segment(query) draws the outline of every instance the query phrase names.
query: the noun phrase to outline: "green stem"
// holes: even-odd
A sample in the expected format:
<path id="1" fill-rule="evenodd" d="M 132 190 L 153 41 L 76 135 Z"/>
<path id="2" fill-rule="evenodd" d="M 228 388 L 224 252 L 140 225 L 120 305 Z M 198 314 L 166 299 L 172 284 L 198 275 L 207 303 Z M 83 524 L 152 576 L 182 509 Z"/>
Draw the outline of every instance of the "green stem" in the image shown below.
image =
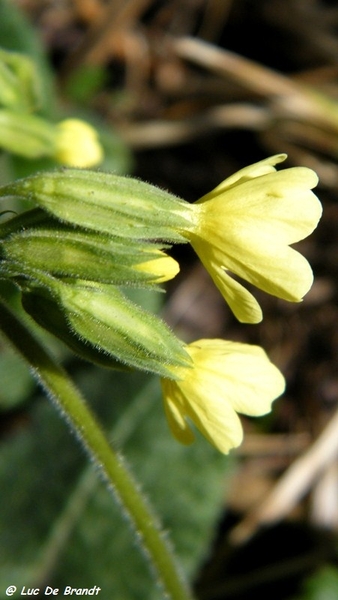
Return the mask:
<path id="1" fill-rule="evenodd" d="M 91 458 L 100 469 L 108 483 L 115 493 L 130 518 L 137 533 L 159 577 L 167 596 L 173 600 L 192 600 L 192 596 L 186 588 L 176 565 L 172 554 L 166 542 L 158 524 L 144 499 L 140 494 L 134 481 L 120 456 L 115 453 L 106 438 L 99 424 L 79 392 L 62 367 L 58 365 L 50 354 L 30 331 L 4 303 L 0 300 L 0 327 L 10 342 L 26 360 L 49 396 L 53 399 L 61 410 L 70 425 L 84 444 Z"/>

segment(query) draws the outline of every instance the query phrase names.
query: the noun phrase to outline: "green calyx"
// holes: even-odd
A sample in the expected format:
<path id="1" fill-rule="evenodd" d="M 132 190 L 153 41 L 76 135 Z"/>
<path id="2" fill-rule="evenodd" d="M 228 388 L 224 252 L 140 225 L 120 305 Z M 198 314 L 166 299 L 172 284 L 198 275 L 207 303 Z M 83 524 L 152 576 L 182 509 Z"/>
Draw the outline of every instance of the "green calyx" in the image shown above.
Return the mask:
<path id="1" fill-rule="evenodd" d="M 115 358 L 128 365 L 139 369 L 149 371 L 165 377 L 172 377 L 172 366 L 190 366 L 191 359 L 184 349 L 182 344 L 165 324 L 162 320 L 141 308 L 126 298 L 121 291 L 111 286 L 87 286 L 79 282 L 75 284 L 58 286 L 59 301 L 65 311 L 71 327 L 76 334 Z"/>
<path id="2" fill-rule="evenodd" d="M 27 290 L 22 291 L 22 305 L 27 314 L 31 316 L 35 321 L 39 325 L 62 341 L 78 356 L 91 363 L 104 367 L 121 370 L 128 367 L 112 356 L 106 353 L 74 333 L 70 326 L 65 313 L 50 293 L 46 290 Z"/>
<path id="3" fill-rule="evenodd" d="M 27 270 L 24 278 L 17 275 L 16 280 L 22 289 L 23 305 L 26 311 L 41 325 L 61 339 L 79 355 L 100 364 L 116 367 L 118 362 L 122 366 L 126 366 L 155 373 L 161 376 L 173 378 L 173 367 L 191 365 L 191 361 L 182 344 L 161 319 L 143 309 L 126 298 L 122 292 L 113 286 L 77 281 L 66 283 L 41 273 Z M 98 356 L 99 352 L 103 354 L 103 360 Z M 90 345 L 85 349 L 86 344 Z"/>
<path id="4" fill-rule="evenodd" d="M 0 197 L 15 196 L 28 199 L 61 221 L 113 236 L 124 237 L 133 240 L 163 240 L 171 242 L 186 242 L 179 232 L 189 226 L 190 204 L 152 185 L 131 178 L 93 171 L 68 169 L 59 171 L 38 174 L 18 181 L 0 188 Z"/>

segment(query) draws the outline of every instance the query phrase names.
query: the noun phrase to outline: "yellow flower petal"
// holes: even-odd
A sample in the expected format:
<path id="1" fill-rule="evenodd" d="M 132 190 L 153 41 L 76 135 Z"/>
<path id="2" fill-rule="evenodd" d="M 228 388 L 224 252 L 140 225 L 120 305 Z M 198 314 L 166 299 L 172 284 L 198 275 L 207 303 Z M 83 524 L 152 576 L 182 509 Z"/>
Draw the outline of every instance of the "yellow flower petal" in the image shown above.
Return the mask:
<path id="1" fill-rule="evenodd" d="M 253 416 L 260 416 L 270 411 L 272 401 L 283 393 L 285 384 L 282 374 L 269 360 L 261 347 L 220 340 L 200 340 L 186 347 L 193 361 L 193 368 L 175 368 L 175 375 L 181 378 L 174 380 L 162 379 L 162 385 L 166 414 L 173 435 L 183 443 L 188 444 L 193 441 L 193 434 L 189 424 L 190 420 L 206 438 L 222 452 L 227 453 L 230 449 L 238 446 L 242 440 L 242 427 L 237 412 Z"/>
<path id="2" fill-rule="evenodd" d="M 195 205 L 199 207 L 200 213 L 199 219 L 206 219 L 211 226 L 216 223 L 220 226 L 220 215 L 224 215 L 227 221 L 235 219 L 236 229 L 243 223 L 245 228 L 254 219 L 259 221 L 259 230 L 275 226 L 278 240 L 288 244 L 298 241 L 311 233 L 316 226 L 321 215 L 321 205 L 314 193 L 309 191 L 318 184 L 318 177 L 311 169 L 300 167 L 296 167 L 276 172 L 248 181 L 218 194 L 211 199 L 198 201 Z"/>
<path id="3" fill-rule="evenodd" d="M 273 166 L 287 159 L 287 154 L 281 154 L 270 157 L 252 165 L 247 166 L 230 176 L 205 196 L 198 201 L 199 202 L 209 199 L 234 186 L 244 182 L 276 171 L 275 167 Z"/>
<path id="4" fill-rule="evenodd" d="M 216 396 L 214 388 L 208 389 L 206 380 L 204 389 L 202 380 L 196 381 L 196 390 L 189 389 L 190 395 L 186 396 L 186 386 L 181 386 L 176 382 L 163 379 L 162 388 L 165 401 L 165 411 L 171 431 L 178 441 L 187 445 L 192 443 L 195 437 L 191 428 L 190 422 L 194 424 L 209 442 L 225 454 L 231 449 L 240 445 L 244 437 L 240 420 L 230 404 L 221 396 Z"/>
<path id="5" fill-rule="evenodd" d="M 263 319 L 262 311 L 258 303 L 252 294 L 240 283 L 233 278 L 225 268 L 209 250 L 207 256 L 204 251 L 198 252 L 198 242 L 193 247 L 202 260 L 202 261 L 232 311 L 239 321 L 245 323 L 249 322 L 254 323 L 258 323 Z"/>
<path id="6" fill-rule="evenodd" d="M 195 437 L 185 418 L 178 408 L 180 404 L 179 399 L 179 391 L 175 383 L 172 380 L 166 379 L 162 381 L 162 387 L 166 400 L 164 404 L 165 412 L 170 429 L 174 437 L 183 444 L 188 445 L 194 441 Z"/>
<path id="7" fill-rule="evenodd" d="M 311 190 L 319 182 L 316 174 L 310 169 L 298 167 L 276 172 L 273 165 L 285 159 L 285 155 L 279 155 L 246 168 L 229 178 L 191 207 L 195 213 L 191 219 L 191 228 L 184 233 L 238 318 L 243 322 L 255 323 L 261 320 L 261 312 L 251 294 L 228 275 L 233 274 L 269 293 L 289 301 L 300 302 L 313 283 L 312 269 L 306 259 L 288 246 L 307 237 L 318 224 L 322 210 L 319 200 Z"/>

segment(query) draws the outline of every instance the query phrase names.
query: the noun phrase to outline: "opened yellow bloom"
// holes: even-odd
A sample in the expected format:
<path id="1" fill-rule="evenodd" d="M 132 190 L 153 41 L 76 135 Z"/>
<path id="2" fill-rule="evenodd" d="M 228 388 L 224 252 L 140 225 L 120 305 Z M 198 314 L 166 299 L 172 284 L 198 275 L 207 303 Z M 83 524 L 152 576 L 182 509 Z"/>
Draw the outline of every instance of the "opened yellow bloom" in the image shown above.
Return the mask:
<path id="1" fill-rule="evenodd" d="M 176 367 L 173 372 L 177 380 L 162 379 L 162 387 L 166 414 L 171 431 L 176 438 L 185 445 L 194 442 L 194 436 L 190 423 L 191 421 L 211 443 L 223 453 L 228 453 L 230 449 L 240 445 L 243 435 L 241 423 L 237 413 L 241 413 L 250 416 L 260 416 L 270 412 L 272 401 L 283 393 L 285 384 L 282 374 L 270 361 L 261 347 L 217 339 L 213 340 L 202 339 L 185 347 L 193 362 L 193 367 Z"/>
<path id="2" fill-rule="evenodd" d="M 300 302 L 311 286 L 313 281 L 312 270 L 307 260 L 289 245 L 308 237 L 315 228 L 320 218 L 322 210 L 320 202 L 311 190 L 318 182 L 317 175 L 309 168 L 297 167 L 276 172 L 274 165 L 285 160 L 286 155 L 278 155 L 267 159 L 244 169 L 227 179 L 212 191 L 190 207 L 191 228 L 183 233 L 188 239 L 236 316 L 241 322 L 256 323 L 262 319 L 261 308 L 253 296 L 234 276 L 247 281 L 268 293 L 288 301 Z"/>
<path id="3" fill-rule="evenodd" d="M 103 150 L 98 138 L 96 130 L 89 124 L 79 119 L 66 119 L 58 124 L 57 127 L 55 159 L 62 164 L 70 167 L 89 168 L 98 165 L 103 160 Z"/>

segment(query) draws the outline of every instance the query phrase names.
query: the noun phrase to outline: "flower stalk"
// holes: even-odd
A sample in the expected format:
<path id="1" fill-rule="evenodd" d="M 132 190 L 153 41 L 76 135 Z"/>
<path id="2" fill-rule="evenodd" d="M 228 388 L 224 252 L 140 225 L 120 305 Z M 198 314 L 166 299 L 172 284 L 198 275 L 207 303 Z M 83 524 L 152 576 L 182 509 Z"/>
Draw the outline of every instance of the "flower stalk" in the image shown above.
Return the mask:
<path id="1" fill-rule="evenodd" d="M 30 331 L 26 325 L 0 299 L 0 328 L 9 341 L 29 365 L 37 379 L 65 417 L 68 423 L 81 441 L 95 465 L 99 468 L 105 479 L 124 508 L 140 538 L 154 569 L 158 576 L 168 598 L 175 600 L 192 600 L 192 596 L 188 590 L 175 563 L 174 557 L 162 533 L 159 525 L 147 503 L 141 495 L 135 482 L 120 456 L 113 450 L 101 427 L 80 393 L 65 371 Z"/>

